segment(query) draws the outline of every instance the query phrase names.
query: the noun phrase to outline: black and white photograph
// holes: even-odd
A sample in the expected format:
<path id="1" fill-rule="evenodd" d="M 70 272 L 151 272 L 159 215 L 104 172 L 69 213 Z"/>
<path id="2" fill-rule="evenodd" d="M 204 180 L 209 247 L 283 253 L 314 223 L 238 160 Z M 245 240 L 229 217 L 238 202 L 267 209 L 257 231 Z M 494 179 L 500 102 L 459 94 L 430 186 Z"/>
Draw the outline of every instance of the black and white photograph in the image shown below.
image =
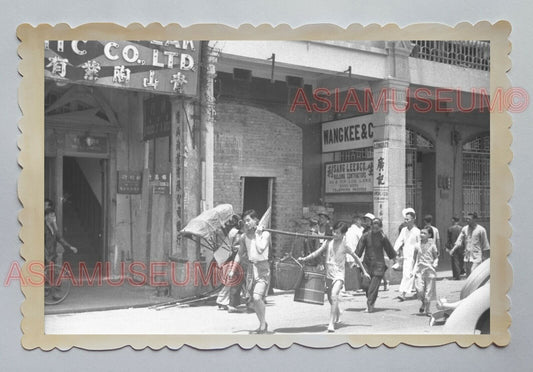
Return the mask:
<path id="1" fill-rule="evenodd" d="M 490 333 L 490 106 L 490 42 L 481 40 L 335 41 L 265 41 L 179 40 L 111 41 L 49 40 L 44 44 L 44 109 L 45 151 L 44 172 L 45 332 L 51 334 L 393 334 Z"/>
<path id="2" fill-rule="evenodd" d="M 278 38 L 261 38 L 262 32 L 237 39 L 207 28 L 213 38 L 197 39 L 186 33 L 166 33 L 176 40 L 165 40 L 141 29 L 120 36 L 115 26 L 88 25 L 110 37 L 95 39 L 42 26 L 40 32 L 27 26 L 20 28 L 22 60 L 32 57 L 31 74 L 21 74 L 40 77 L 42 93 L 23 90 L 38 109 L 21 145 L 22 153 L 37 161 L 27 162 L 22 157 L 21 199 L 29 213 L 21 216 L 23 241 L 32 249 L 21 252 L 26 261 L 22 286 L 29 304 L 21 309 L 27 322 L 24 345 L 75 345 L 99 349 L 119 345 L 187 345 L 209 349 L 233 344 L 289 347 L 294 342 L 316 347 L 406 342 L 418 345 L 440 345 L 455 341 L 464 345 L 508 342 L 505 292 L 510 282 L 506 259 L 508 253 L 506 213 L 490 214 L 504 204 L 509 181 L 505 176 L 506 129 L 501 115 L 520 106 L 520 93 L 508 88 L 502 78 L 506 23 L 484 28 L 476 25 L 463 30 L 462 39 L 445 39 L 448 29 L 432 33 L 386 30 L 325 39 L 326 27 L 318 26 L 305 40 L 283 31 Z M 14 279 L 17 267 L 12 265 L 7 280 Z"/>
<path id="3" fill-rule="evenodd" d="M 530 43 L 533 26 L 527 1 L 413 1 L 409 3 L 379 0 L 288 1 L 101 1 L 82 2 L 25 0 L 5 6 L 2 13 L 2 50 L 1 203 L 2 331 L 0 361 L 3 370 L 180 370 L 332 370 L 412 371 L 527 370 L 533 359 L 528 347 L 531 336 L 529 275 L 533 251 L 529 249 L 533 174 L 529 167 L 533 116 L 529 108 L 532 77 Z"/>

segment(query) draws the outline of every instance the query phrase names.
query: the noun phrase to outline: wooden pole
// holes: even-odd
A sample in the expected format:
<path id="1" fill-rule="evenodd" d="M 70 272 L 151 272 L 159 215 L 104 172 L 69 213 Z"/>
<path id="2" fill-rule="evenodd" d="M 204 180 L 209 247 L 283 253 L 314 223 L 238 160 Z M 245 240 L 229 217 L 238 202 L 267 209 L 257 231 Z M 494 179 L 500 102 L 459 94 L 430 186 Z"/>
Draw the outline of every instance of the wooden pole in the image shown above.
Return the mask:
<path id="1" fill-rule="evenodd" d="M 333 236 L 318 235 L 312 234 L 306 234 L 302 233 L 290 232 L 272 229 L 264 229 L 264 231 L 267 231 L 272 233 L 286 235 L 298 237 L 312 238 L 317 239 L 325 239 L 330 240 L 328 239 L 333 239 Z"/>

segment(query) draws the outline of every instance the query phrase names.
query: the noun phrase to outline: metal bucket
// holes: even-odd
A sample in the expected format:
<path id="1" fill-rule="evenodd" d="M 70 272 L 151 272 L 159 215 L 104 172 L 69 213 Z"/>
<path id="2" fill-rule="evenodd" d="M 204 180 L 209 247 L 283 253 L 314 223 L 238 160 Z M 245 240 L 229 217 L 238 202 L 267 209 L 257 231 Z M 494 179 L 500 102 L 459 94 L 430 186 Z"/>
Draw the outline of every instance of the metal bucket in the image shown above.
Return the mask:
<path id="1" fill-rule="evenodd" d="M 303 302 L 305 303 L 322 305 L 324 304 L 325 286 L 325 274 L 305 267 L 301 272 L 301 276 L 300 281 L 295 291 L 294 298 L 294 302 Z"/>

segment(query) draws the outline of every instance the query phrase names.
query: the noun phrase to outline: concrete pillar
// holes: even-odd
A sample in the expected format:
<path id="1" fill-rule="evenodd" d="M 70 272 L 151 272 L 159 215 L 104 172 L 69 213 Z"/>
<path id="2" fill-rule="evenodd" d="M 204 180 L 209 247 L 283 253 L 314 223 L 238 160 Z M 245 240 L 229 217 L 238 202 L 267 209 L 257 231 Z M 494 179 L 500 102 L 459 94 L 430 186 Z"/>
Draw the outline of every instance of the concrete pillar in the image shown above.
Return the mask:
<path id="1" fill-rule="evenodd" d="M 201 148 L 198 139 L 199 135 L 197 134 L 199 130 L 194 119 L 194 103 L 190 100 L 183 100 L 179 107 L 179 117 L 182 123 L 176 124 L 181 126 L 180 147 L 176 141 L 176 151 L 180 150 L 182 154 L 179 161 L 182 167 L 182 176 L 180 180 L 180 189 L 176 192 L 181 192 L 182 220 L 182 228 L 193 218 L 199 215 L 202 209 L 201 191 L 203 182 L 201 165 L 202 161 L 201 156 Z M 199 255 L 199 248 L 188 239 L 182 239 L 182 248 L 181 257 L 196 260 Z"/>
<path id="2" fill-rule="evenodd" d="M 206 210 L 214 207 L 214 122 L 215 110 L 214 87 L 214 79 L 216 76 L 215 66 L 218 53 L 212 49 L 207 41 L 201 42 L 201 59 L 202 63 L 200 76 L 201 120 L 202 137 L 201 146 L 203 146 L 202 163 L 202 204 L 201 209 Z"/>
<path id="3" fill-rule="evenodd" d="M 454 166 L 456 166 L 458 149 L 452 141 L 452 132 L 454 128 L 446 122 L 438 122 L 437 126 L 435 142 L 436 162 L 436 176 L 437 178 L 435 192 L 436 205 L 435 207 L 434 224 L 441 232 L 441 243 L 443 240 L 443 234 L 450 225 L 451 218 L 454 213 L 454 205 L 455 199 L 459 196 L 454 188 L 452 184 L 455 179 L 457 174 L 454 170 Z M 448 185 L 448 179 L 450 182 Z"/>
<path id="4" fill-rule="evenodd" d="M 414 46 L 408 41 L 404 40 L 402 41 L 393 41 L 388 43 L 389 55 L 390 60 L 391 64 L 389 68 L 389 75 L 399 80 L 410 81 L 409 56 Z"/>
<path id="5" fill-rule="evenodd" d="M 172 223 L 171 238 L 171 246 L 170 248 L 171 256 L 176 256 L 183 255 L 183 252 L 179 251 L 178 242 L 178 233 L 183 227 L 183 192 L 182 188 L 183 180 L 183 166 L 182 151 L 183 133 L 180 113 L 182 109 L 181 101 L 179 97 L 171 97 L 171 124 L 170 145 L 172 189 L 171 194 Z"/>
<path id="6" fill-rule="evenodd" d="M 381 218 L 384 224 L 383 230 L 393 243 L 398 235 L 398 227 L 403 221 L 402 211 L 405 207 L 405 161 L 406 97 L 406 90 L 409 82 L 393 79 L 388 79 L 372 85 L 372 93 L 375 98 L 379 97 L 382 92 L 386 91 L 386 105 L 381 105 L 374 113 L 374 190 L 373 195 L 375 216 Z"/>

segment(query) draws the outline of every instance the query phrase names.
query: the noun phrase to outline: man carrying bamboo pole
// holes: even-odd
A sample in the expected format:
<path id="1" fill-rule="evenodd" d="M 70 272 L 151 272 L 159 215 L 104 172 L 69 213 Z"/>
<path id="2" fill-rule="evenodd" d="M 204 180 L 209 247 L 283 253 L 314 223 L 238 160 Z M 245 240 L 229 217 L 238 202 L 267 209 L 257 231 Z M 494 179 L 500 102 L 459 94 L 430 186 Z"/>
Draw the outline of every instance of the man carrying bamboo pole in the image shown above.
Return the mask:
<path id="1" fill-rule="evenodd" d="M 240 247 L 233 264 L 239 264 L 242 256 L 246 253 L 253 270 L 253 282 L 252 287 L 254 308 L 260 324 L 258 329 L 253 332 L 263 334 L 267 332 L 268 325 L 266 321 L 264 297 L 267 293 L 270 281 L 270 267 L 268 259 L 270 244 L 271 240 L 269 231 L 265 231 L 262 224 L 258 224 L 259 219 L 255 210 L 249 210 L 243 213 L 244 233 L 240 240 Z M 228 274 L 231 279 L 234 274 L 233 267 Z"/>

